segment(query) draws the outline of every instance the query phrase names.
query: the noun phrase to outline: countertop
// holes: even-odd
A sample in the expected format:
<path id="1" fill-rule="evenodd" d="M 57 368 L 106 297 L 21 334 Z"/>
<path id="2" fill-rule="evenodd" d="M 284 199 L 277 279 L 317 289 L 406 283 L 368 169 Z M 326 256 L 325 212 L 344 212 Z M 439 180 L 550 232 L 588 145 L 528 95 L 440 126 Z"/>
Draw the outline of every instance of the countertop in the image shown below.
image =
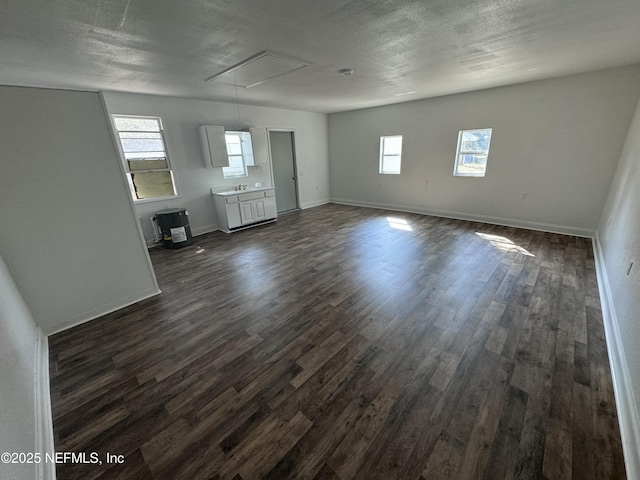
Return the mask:
<path id="1" fill-rule="evenodd" d="M 215 192 L 211 191 L 212 195 L 216 195 L 225 196 L 241 194 L 268 190 L 272 190 L 275 188 L 271 187 L 260 187 L 258 188 L 248 188 L 245 190 L 239 190 L 237 191 L 235 190 L 219 192 Z"/>

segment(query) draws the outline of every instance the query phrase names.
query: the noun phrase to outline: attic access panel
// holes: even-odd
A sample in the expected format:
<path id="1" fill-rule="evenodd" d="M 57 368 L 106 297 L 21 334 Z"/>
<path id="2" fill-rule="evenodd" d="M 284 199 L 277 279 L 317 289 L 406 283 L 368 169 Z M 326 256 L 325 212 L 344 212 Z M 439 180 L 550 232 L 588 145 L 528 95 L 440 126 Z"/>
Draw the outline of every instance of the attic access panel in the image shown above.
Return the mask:
<path id="1" fill-rule="evenodd" d="M 225 70 L 206 79 L 205 81 L 211 81 L 215 80 L 232 85 L 241 86 L 245 88 L 251 88 L 264 83 L 272 79 L 286 75 L 310 66 L 311 64 L 306 62 L 273 52 L 265 50 Z"/>

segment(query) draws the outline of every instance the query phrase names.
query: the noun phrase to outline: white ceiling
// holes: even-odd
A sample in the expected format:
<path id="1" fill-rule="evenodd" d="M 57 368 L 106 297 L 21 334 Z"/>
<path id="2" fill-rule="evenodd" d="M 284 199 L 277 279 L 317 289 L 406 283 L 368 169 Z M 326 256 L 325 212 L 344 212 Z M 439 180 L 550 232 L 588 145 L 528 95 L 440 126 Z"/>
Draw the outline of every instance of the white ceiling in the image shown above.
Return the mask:
<path id="1" fill-rule="evenodd" d="M 308 67 L 248 89 L 238 86 L 237 95 L 241 103 L 323 112 L 335 112 L 480 89 L 640 62 L 640 0 L 229 0 L 4 0 L 0 5 L 0 84 L 91 90 L 114 90 L 236 102 L 236 87 L 218 82 L 204 82 L 210 77 L 262 51 L 269 50 L 313 64 Z M 355 68 L 352 76 L 339 76 L 337 69 Z"/>

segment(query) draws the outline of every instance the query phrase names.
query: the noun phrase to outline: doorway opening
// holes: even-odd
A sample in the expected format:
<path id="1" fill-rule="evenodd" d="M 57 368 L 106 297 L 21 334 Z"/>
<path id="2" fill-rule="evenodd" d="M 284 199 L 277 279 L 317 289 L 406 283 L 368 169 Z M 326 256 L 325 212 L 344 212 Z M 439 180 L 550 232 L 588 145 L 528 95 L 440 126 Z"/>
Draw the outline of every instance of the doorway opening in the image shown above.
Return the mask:
<path id="1" fill-rule="evenodd" d="M 273 174 L 273 182 L 275 189 L 277 212 L 281 213 L 299 209 L 298 189 L 297 174 L 295 152 L 295 142 L 294 131 L 269 129 L 269 140 Z"/>

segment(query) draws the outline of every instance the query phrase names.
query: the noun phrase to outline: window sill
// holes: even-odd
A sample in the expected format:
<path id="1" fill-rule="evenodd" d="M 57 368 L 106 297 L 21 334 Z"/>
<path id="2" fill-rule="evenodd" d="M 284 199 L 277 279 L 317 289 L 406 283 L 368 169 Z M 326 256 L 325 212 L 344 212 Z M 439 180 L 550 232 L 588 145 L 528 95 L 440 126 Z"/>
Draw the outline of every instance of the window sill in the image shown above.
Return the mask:
<path id="1" fill-rule="evenodd" d="M 175 195 L 173 196 L 157 197 L 146 199 L 137 199 L 133 200 L 135 206 L 136 205 L 164 201 L 175 200 L 180 199 L 183 197 L 180 195 Z"/>

